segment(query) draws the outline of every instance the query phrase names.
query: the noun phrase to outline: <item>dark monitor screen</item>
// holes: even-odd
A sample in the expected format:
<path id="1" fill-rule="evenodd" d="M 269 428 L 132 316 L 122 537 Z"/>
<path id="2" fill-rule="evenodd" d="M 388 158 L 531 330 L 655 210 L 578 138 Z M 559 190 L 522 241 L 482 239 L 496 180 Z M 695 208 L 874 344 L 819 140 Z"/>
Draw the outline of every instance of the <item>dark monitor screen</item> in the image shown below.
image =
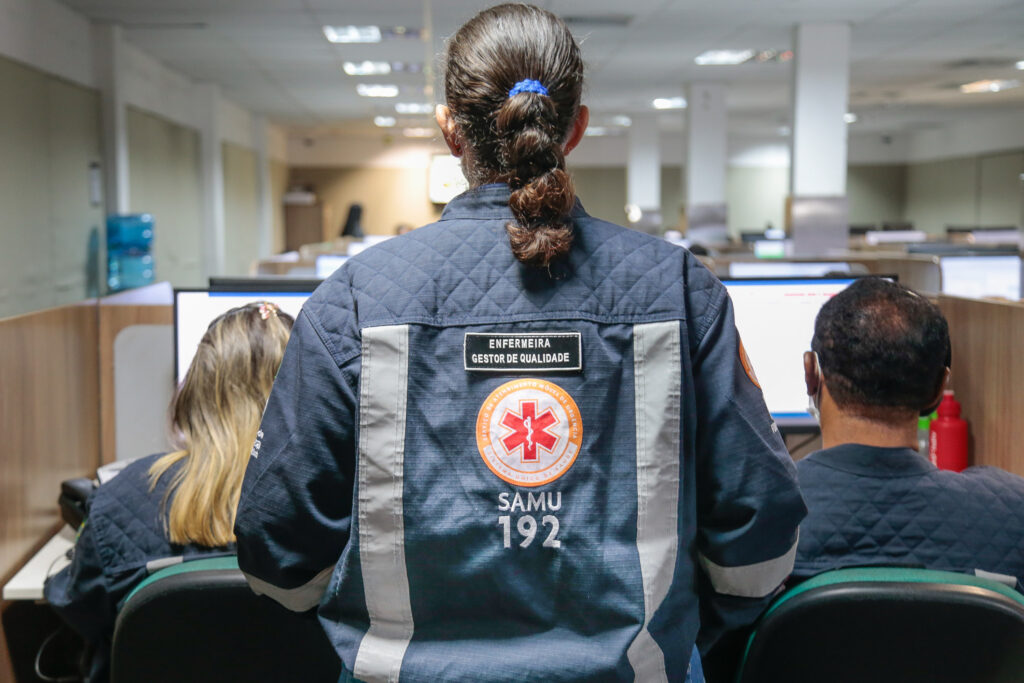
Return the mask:
<path id="1" fill-rule="evenodd" d="M 262 291 L 234 290 L 215 291 L 211 289 L 199 290 L 174 290 L 175 373 L 176 383 L 181 384 L 202 338 L 212 321 L 229 310 L 255 301 L 269 301 L 278 305 L 281 310 L 295 317 L 313 290 L 308 287 L 303 291 L 286 290 L 266 288 Z"/>
<path id="2" fill-rule="evenodd" d="M 790 279 L 723 279 L 734 306 L 736 326 L 761 387 L 770 413 L 780 427 L 813 427 L 817 424 L 808 411 L 808 399 L 804 382 L 803 353 L 810 348 L 817 313 L 827 300 L 854 282 L 855 278 L 794 278 Z"/>

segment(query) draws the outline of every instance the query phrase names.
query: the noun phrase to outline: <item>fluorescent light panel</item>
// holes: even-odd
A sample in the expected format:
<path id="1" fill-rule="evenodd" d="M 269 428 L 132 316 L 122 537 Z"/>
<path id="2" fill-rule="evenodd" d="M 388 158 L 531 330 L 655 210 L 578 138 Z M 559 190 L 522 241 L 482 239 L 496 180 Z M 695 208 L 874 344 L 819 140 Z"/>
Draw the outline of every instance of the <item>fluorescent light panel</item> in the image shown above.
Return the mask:
<path id="1" fill-rule="evenodd" d="M 679 97 L 659 98 L 652 101 L 652 106 L 656 109 L 666 110 L 669 109 L 681 109 L 687 107 L 686 99 L 680 96 Z"/>
<path id="2" fill-rule="evenodd" d="M 391 64 L 387 62 L 369 61 L 358 62 L 346 61 L 343 65 L 343 69 L 345 73 L 351 76 L 362 76 L 385 75 L 390 74 L 392 70 Z"/>
<path id="3" fill-rule="evenodd" d="M 395 117 L 387 116 L 376 116 L 374 119 L 374 124 L 379 127 L 385 127 L 383 128 L 393 127 L 396 125 L 396 121 Z"/>
<path id="4" fill-rule="evenodd" d="M 847 112 L 843 117 L 845 123 L 850 124 L 857 122 L 858 116 L 851 112 Z"/>
<path id="5" fill-rule="evenodd" d="M 981 80 L 965 84 L 960 86 L 960 91 L 966 94 L 993 93 L 1015 88 L 1020 86 L 1020 82 L 1016 80 Z"/>
<path id="6" fill-rule="evenodd" d="M 410 128 L 404 128 L 403 133 L 406 137 L 415 138 L 429 138 L 433 137 L 435 133 L 434 129 L 425 127 L 414 127 Z"/>
<path id="7" fill-rule="evenodd" d="M 327 40 L 332 43 L 380 43 L 382 36 L 380 26 L 323 26 L 323 32 Z"/>
<path id="8" fill-rule="evenodd" d="M 629 116 L 622 115 L 612 116 L 611 121 L 612 125 L 623 127 L 627 127 L 631 126 L 632 122 Z"/>
<path id="9" fill-rule="evenodd" d="M 604 136 L 608 135 L 608 128 L 599 126 L 588 126 L 584 134 L 587 136 Z"/>
<path id="10" fill-rule="evenodd" d="M 399 89 L 397 85 L 383 84 L 371 84 L 359 83 L 356 87 L 358 95 L 365 97 L 386 98 L 398 97 Z"/>
<path id="11" fill-rule="evenodd" d="M 739 50 L 727 49 L 706 50 L 694 59 L 696 65 L 709 66 L 738 65 L 750 60 L 755 54 L 754 49 L 743 49 Z"/>
<path id="12" fill-rule="evenodd" d="M 1015 67 L 1016 65 L 1016 69 L 1020 70 L 1024 70 L 1024 59 L 1020 61 L 1016 62 Z"/>
<path id="13" fill-rule="evenodd" d="M 396 112 L 403 115 L 428 114 L 433 113 L 434 107 L 429 103 L 406 103 L 400 102 L 395 105 Z"/>

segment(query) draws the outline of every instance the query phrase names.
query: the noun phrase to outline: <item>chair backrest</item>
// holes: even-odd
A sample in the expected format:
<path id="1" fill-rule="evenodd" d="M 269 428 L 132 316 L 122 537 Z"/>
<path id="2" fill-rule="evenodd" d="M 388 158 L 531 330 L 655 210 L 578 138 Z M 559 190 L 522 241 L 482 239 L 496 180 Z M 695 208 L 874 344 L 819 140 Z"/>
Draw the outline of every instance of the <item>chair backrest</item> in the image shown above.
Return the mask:
<path id="1" fill-rule="evenodd" d="M 918 569 L 860 568 L 825 572 L 780 595 L 762 618 L 751 637 L 737 680 L 741 683 L 839 683 L 871 681 L 875 683 L 1007 683 L 1024 681 L 1024 596 L 998 582 L 962 574 Z"/>
<path id="2" fill-rule="evenodd" d="M 116 621 L 111 657 L 111 679 L 113 683 L 211 682 L 234 681 L 288 682 L 295 681 L 337 681 L 341 672 L 340 662 L 313 613 L 295 614 L 268 598 L 252 593 L 233 556 L 188 561 L 156 572 L 137 587 L 125 601 Z"/>

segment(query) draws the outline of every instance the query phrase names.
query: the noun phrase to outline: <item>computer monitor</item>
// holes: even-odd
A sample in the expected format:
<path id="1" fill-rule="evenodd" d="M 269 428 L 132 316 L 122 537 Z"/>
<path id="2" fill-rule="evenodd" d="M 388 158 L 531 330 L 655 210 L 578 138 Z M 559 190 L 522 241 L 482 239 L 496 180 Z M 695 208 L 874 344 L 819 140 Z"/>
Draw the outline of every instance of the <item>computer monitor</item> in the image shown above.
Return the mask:
<path id="1" fill-rule="evenodd" d="M 808 411 L 808 398 L 804 381 L 803 353 L 810 349 L 816 315 L 825 302 L 854 282 L 854 278 L 790 278 L 786 279 L 723 279 L 735 309 L 735 322 L 773 419 L 782 428 L 813 428 L 817 424 Z"/>
<path id="2" fill-rule="evenodd" d="M 278 305 L 281 310 L 293 316 L 297 316 L 302 306 L 314 288 L 306 287 L 304 292 L 282 289 L 219 291 L 208 289 L 179 289 L 174 291 L 175 371 L 175 377 L 178 384 L 183 381 L 201 340 L 213 320 L 228 310 L 256 301 L 269 301 Z"/>
<path id="3" fill-rule="evenodd" d="M 345 263 L 349 257 L 345 255 L 335 254 L 321 254 L 316 257 L 315 265 L 317 278 L 327 278 Z"/>
<path id="4" fill-rule="evenodd" d="M 941 290 L 943 294 L 970 298 L 999 297 L 1014 300 L 1022 299 L 1022 262 L 1019 255 L 952 255 L 944 256 L 940 259 L 941 281 Z"/>
<path id="5" fill-rule="evenodd" d="M 729 278 L 764 278 L 787 277 L 818 277 L 834 273 L 849 273 L 851 268 L 849 263 L 841 262 L 805 262 L 783 261 L 737 261 L 729 264 Z"/>

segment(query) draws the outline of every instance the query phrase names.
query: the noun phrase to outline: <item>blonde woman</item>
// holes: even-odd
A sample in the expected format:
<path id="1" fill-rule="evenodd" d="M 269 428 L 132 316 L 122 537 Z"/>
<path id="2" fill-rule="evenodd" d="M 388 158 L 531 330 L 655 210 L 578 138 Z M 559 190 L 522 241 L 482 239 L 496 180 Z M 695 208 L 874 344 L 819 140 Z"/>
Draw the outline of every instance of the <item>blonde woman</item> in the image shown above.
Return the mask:
<path id="1" fill-rule="evenodd" d="M 171 421 L 177 452 L 144 457 L 128 465 L 117 477 L 98 488 L 90 498 L 88 516 L 80 531 L 71 564 L 46 582 L 45 595 L 51 606 L 96 649 L 87 681 L 102 681 L 108 679 L 109 648 L 119 603 L 148 572 L 148 568 L 162 559 L 234 552 L 233 522 L 243 476 L 259 426 L 260 417 L 286 346 L 294 319 L 264 301 L 229 310 L 211 323 L 172 405 Z"/>

